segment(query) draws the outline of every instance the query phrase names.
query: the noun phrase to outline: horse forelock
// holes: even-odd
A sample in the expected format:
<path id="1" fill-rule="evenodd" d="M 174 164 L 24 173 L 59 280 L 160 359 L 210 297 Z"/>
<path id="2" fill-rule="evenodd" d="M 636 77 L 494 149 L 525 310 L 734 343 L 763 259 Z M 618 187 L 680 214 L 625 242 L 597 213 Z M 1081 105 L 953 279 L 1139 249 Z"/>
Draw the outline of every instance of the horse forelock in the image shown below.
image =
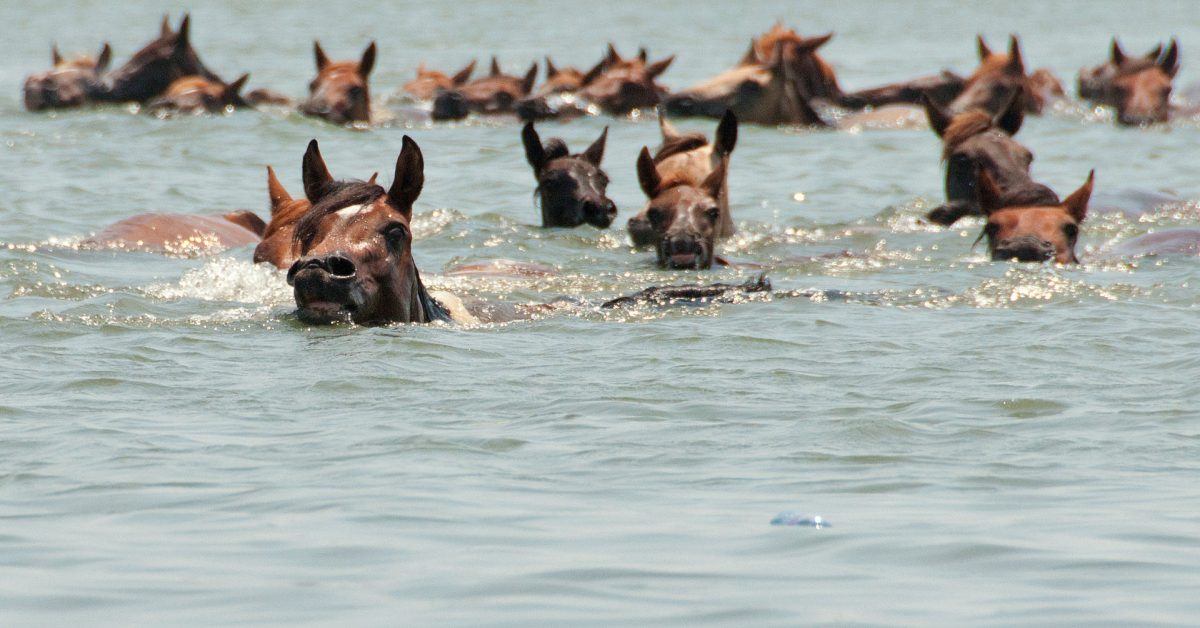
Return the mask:
<path id="1" fill-rule="evenodd" d="M 351 181 L 331 181 L 319 191 L 320 200 L 309 208 L 297 221 L 293 237 L 306 248 L 310 245 L 317 232 L 322 218 L 344 208 L 371 203 L 384 196 L 386 192 L 381 186 L 363 181 L 349 180 Z"/>
<path id="2" fill-rule="evenodd" d="M 943 157 L 948 158 L 954 149 L 970 138 L 986 131 L 993 127 L 993 119 L 987 112 L 975 110 L 965 112 L 954 117 L 943 134 L 944 153 Z"/>
<path id="3" fill-rule="evenodd" d="M 656 152 L 653 157 L 653 162 L 657 164 L 672 156 L 688 152 L 709 145 L 707 137 L 702 133 L 694 132 L 684 134 L 668 139 L 664 139 L 662 146 Z"/>

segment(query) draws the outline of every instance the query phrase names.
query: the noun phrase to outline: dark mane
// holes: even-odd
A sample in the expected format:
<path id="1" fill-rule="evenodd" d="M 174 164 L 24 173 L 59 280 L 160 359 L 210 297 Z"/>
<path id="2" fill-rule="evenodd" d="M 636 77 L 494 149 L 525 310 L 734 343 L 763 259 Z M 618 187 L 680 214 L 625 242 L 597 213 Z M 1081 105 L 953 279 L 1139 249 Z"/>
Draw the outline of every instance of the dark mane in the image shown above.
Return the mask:
<path id="1" fill-rule="evenodd" d="M 427 323 L 436 321 L 449 322 L 453 320 L 448 310 L 428 293 L 419 274 L 414 265 L 414 270 L 417 274 L 418 297 L 422 311 Z"/>
<path id="2" fill-rule="evenodd" d="M 700 133 L 688 133 L 664 140 L 662 145 L 658 150 L 653 157 L 653 162 L 657 164 L 666 159 L 674 155 L 684 153 L 708 145 L 708 140 L 704 134 Z"/>
<path id="3" fill-rule="evenodd" d="M 380 185 L 354 180 L 347 181 L 334 181 L 327 184 L 319 191 L 320 200 L 316 203 L 297 221 L 293 237 L 302 244 L 302 249 L 307 249 L 316 235 L 321 219 L 327 215 L 348 207 L 370 203 L 385 195 L 385 191 Z"/>

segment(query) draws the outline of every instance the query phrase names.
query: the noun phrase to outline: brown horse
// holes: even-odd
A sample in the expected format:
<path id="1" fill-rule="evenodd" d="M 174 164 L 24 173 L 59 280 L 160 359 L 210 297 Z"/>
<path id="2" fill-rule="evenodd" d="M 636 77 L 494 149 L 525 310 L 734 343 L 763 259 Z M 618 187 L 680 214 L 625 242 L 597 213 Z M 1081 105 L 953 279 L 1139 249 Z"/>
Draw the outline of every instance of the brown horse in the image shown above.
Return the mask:
<path id="1" fill-rule="evenodd" d="M 604 69 L 607 59 L 603 60 L 587 72 L 571 67 L 557 67 L 548 55 L 545 59 L 546 67 L 546 80 L 534 93 L 518 102 L 515 108 L 518 115 L 522 120 L 530 121 L 580 116 L 588 113 L 585 108 L 586 104 L 576 98 L 576 94 L 584 87 L 600 76 Z"/>
<path id="2" fill-rule="evenodd" d="M 1011 95 L 1020 87 L 1022 95 L 1022 106 L 1027 113 L 1040 114 L 1049 98 L 1062 93 L 1061 85 L 1049 71 L 1040 70 L 1032 76 L 1026 74 L 1019 39 L 1014 35 L 1010 36 L 1008 54 L 992 52 L 983 37 L 979 34 L 976 41 L 981 64 L 966 80 L 962 91 L 948 107 L 957 114 L 977 107 L 995 113 L 1002 111 Z"/>
<path id="3" fill-rule="evenodd" d="M 432 100 L 440 90 L 450 90 L 466 85 L 477 64 L 474 60 L 452 76 L 436 70 L 427 70 L 423 64 L 417 68 L 417 78 L 403 85 L 402 90 L 411 98 L 421 101 Z"/>
<path id="4" fill-rule="evenodd" d="M 187 255 L 200 254 L 244 246 L 258 242 L 265 226 L 262 220 L 252 212 L 240 210 L 217 216 L 204 216 L 164 213 L 148 213 L 136 215 L 113 224 L 83 241 L 88 246 Z"/>
<path id="5" fill-rule="evenodd" d="M 640 186 L 648 199 L 647 207 L 641 213 L 654 231 L 662 235 L 655 242 L 658 265 L 673 269 L 708 269 L 712 266 L 717 235 L 722 215 L 720 199 L 724 191 L 728 159 L 726 155 L 704 180 L 698 181 L 681 172 L 663 173 L 656 165 L 647 148 L 643 147 L 637 163 Z"/>
<path id="6" fill-rule="evenodd" d="M 726 177 L 728 160 L 736 145 L 738 130 L 738 117 L 728 110 L 719 123 L 712 143 L 701 133 L 679 134 L 664 116 L 660 116 L 660 129 L 663 139 L 662 144 L 652 159 L 659 180 L 672 184 L 687 184 L 694 188 L 703 188 L 702 183 L 720 167 L 722 177 L 716 197 L 718 212 L 714 233 L 715 238 L 725 238 L 733 235 L 736 230 L 730 213 Z M 628 221 L 628 230 L 635 247 L 656 246 L 660 244 L 670 223 L 655 220 L 650 216 L 651 208 L 649 204 Z M 650 199 L 654 197 L 643 181 L 643 190 Z M 644 170 L 639 164 L 639 174 Z"/>
<path id="7" fill-rule="evenodd" d="M 840 105 L 850 109 L 859 109 L 867 107 L 879 107 L 896 104 L 922 104 L 922 98 L 927 97 L 938 105 L 947 106 L 961 94 L 966 84 L 966 79 L 945 69 L 939 74 L 862 90 L 845 94 Z"/>
<path id="8" fill-rule="evenodd" d="M 544 227 L 574 227 L 587 223 L 601 229 L 609 227 L 617 214 L 617 205 L 605 194 L 609 178 L 601 168 L 608 130 L 607 126 L 598 139 L 582 153 L 572 155 L 564 141 L 553 137 L 543 145 L 532 121 L 523 128 L 522 137 L 528 162 L 532 168 L 538 184 L 535 193 L 539 199 Z"/>
<path id="9" fill-rule="evenodd" d="M 480 78 L 454 89 L 440 91 L 434 99 L 432 117 L 436 120 L 456 120 L 464 118 L 471 112 L 486 114 L 500 114 L 513 112 L 516 103 L 531 93 L 535 82 L 538 69 L 535 61 L 523 77 L 504 74 L 496 58 L 492 57 L 489 76 Z"/>
<path id="10" fill-rule="evenodd" d="M 352 124 L 357 123 L 370 124 L 370 98 L 368 84 L 368 77 L 374 65 L 376 56 L 376 44 L 372 41 L 364 51 L 359 61 L 331 61 L 322 48 L 318 40 L 313 42 L 317 76 L 309 85 L 309 97 L 299 108 L 302 114 L 323 118 L 336 124 Z"/>
<path id="11" fill-rule="evenodd" d="M 146 108 L 157 113 L 176 113 L 189 114 L 218 113 L 238 107 L 248 107 L 249 103 L 239 94 L 248 79 L 249 74 L 244 74 L 231 84 L 226 84 L 209 80 L 199 76 L 191 76 L 178 79 L 171 84 L 164 95 L 149 102 Z"/>
<path id="12" fill-rule="evenodd" d="M 24 83 L 23 93 L 25 106 L 28 111 L 40 111 L 50 109 L 72 108 L 94 103 L 100 99 L 102 90 L 100 77 L 107 69 L 111 61 L 112 52 L 110 45 L 106 42 L 96 57 L 81 55 L 69 60 L 64 59 L 56 46 L 52 48 L 52 67 L 49 71 L 29 76 Z"/>
<path id="13" fill-rule="evenodd" d="M 293 243 L 300 256 L 288 269 L 287 280 L 293 287 L 299 317 L 306 322 L 321 324 L 348 320 L 360 324 L 448 321 L 453 317 L 451 310 L 434 299 L 424 287 L 412 255 L 411 206 L 418 197 L 424 184 L 423 159 L 420 148 L 406 135 L 396 164 L 394 181 L 388 190 L 370 182 L 336 181 L 331 177 L 313 142 L 304 160 L 305 189 L 312 191 L 312 205 L 294 222 Z"/>
<path id="14" fill-rule="evenodd" d="M 104 76 L 101 100 L 120 102 L 130 101 L 143 103 L 163 94 L 174 80 L 187 76 L 198 76 L 221 84 L 221 79 L 204 65 L 190 43 L 190 16 L 185 14 L 177 31 L 172 31 L 165 17 L 162 24 L 160 36 L 135 53 L 132 58 L 120 67 Z"/>
<path id="15" fill-rule="evenodd" d="M 819 55 L 816 51 L 832 39 L 833 33 L 812 37 L 804 37 L 792 29 L 785 28 L 781 22 L 777 22 L 771 29 L 752 42 L 752 53 L 758 62 L 765 63 L 772 57 L 777 46 L 783 46 L 800 95 L 807 100 L 820 100 L 833 104 L 841 104 L 844 99 L 844 93 L 839 84 L 833 67 Z"/>
<path id="16" fill-rule="evenodd" d="M 1177 43 L 1173 38 L 1164 51 L 1154 60 L 1147 63 L 1148 59 L 1130 59 L 1125 57 L 1114 38 L 1111 60 L 1107 65 L 1114 69 L 1110 81 L 1095 80 L 1089 87 L 1097 88 L 1095 102 L 1116 107 L 1118 124 L 1133 126 L 1140 126 L 1168 121 L 1171 113 L 1170 100 L 1173 80 L 1180 67 L 1180 55 Z M 1092 69 L 1102 74 L 1105 66 Z"/>
<path id="17" fill-rule="evenodd" d="M 637 57 L 625 58 L 618 54 L 614 46 L 609 44 L 608 53 L 596 77 L 585 77 L 584 85 L 578 92 L 579 98 L 597 107 L 607 114 L 617 116 L 629 115 L 635 110 L 655 108 L 668 93 L 666 88 L 657 83 L 656 79 L 668 69 L 674 59 L 673 55 L 652 63 L 648 62 L 645 50 L 641 51 Z"/>
<path id="18" fill-rule="evenodd" d="M 1023 262 L 1043 262 L 1053 260 L 1061 264 L 1078 263 L 1075 248 L 1081 225 L 1085 219 L 1094 181 L 1094 169 L 1089 175 L 1085 183 L 1062 202 L 1053 196 L 1037 199 L 1015 199 L 1003 192 L 990 177 L 986 170 L 979 170 L 980 205 L 988 219 L 981 236 L 987 238 L 990 257 L 996 261 L 1016 260 Z"/>
<path id="19" fill-rule="evenodd" d="M 802 85 L 796 70 L 798 57 L 815 55 L 815 49 L 826 42 L 829 38 L 816 38 L 788 44 L 783 42 L 776 43 L 770 57 L 765 61 L 760 60 L 757 51 L 757 42 L 752 42 L 751 48 L 735 68 L 669 97 L 665 101 L 665 111 L 672 115 L 718 117 L 732 110 L 739 120 L 757 124 L 770 125 L 784 124 L 825 126 L 824 122 L 804 94 L 814 88 Z"/>
<path id="20" fill-rule="evenodd" d="M 1154 66 L 1165 49 L 1161 43 L 1152 49 L 1144 56 L 1129 56 L 1123 50 L 1115 36 L 1111 43 L 1109 60 L 1097 66 L 1081 68 L 1077 77 L 1077 91 L 1080 98 L 1094 102 L 1105 104 L 1113 104 L 1116 100 L 1114 93 L 1114 81 L 1120 76 L 1136 73 Z"/>
<path id="21" fill-rule="evenodd" d="M 946 163 L 945 189 L 947 202 L 929 213 L 927 217 L 930 221 L 949 226 L 965 215 L 981 215 L 977 183 L 979 171 L 986 170 L 993 181 L 1007 194 L 1029 198 L 1040 198 L 1051 191 L 1032 180 L 1028 171 L 1034 157 L 1029 150 L 1011 137 L 1020 129 L 1024 116 L 1019 90 L 1010 95 L 1007 104 L 1000 114 L 993 115 L 979 108 L 955 115 L 926 98 L 925 106 L 930 126 L 943 141 L 943 158 Z"/>

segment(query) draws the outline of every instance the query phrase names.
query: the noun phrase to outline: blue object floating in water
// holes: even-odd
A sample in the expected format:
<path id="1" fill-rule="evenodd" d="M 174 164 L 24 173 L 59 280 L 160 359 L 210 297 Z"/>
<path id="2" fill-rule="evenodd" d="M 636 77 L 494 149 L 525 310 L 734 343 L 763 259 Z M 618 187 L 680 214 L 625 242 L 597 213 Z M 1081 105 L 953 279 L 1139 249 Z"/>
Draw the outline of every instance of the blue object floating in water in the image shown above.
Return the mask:
<path id="1" fill-rule="evenodd" d="M 808 527 L 820 529 L 832 527 L 831 523 L 819 515 L 809 515 L 802 513 L 789 511 L 778 514 L 770 521 L 771 525 L 787 526 Z"/>

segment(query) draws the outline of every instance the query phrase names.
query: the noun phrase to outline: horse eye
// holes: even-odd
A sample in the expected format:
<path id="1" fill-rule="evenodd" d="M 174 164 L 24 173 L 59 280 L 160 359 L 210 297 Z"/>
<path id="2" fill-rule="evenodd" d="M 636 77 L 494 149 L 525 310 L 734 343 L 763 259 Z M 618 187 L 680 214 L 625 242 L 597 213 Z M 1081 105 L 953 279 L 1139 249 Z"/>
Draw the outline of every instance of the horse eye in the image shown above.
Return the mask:
<path id="1" fill-rule="evenodd" d="M 660 208 L 653 207 L 648 211 L 647 216 L 651 223 L 655 225 L 661 225 L 666 219 L 666 212 Z"/>
<path id="2" fill-rule="evenodd" d="M 355 85 L 356 86 L 351 86 L 348 90 L 348 94 L 352 97 L 360 97 L 363 93 L 363 88 L 359 86 Z"/>
<path id="3" fill-rule="evenodd" d="M 1063 226 L 1063 230 L 1065 234 L 1068 238 L 1073 239 L 1077 237 L 1079 233 L 1079 227 L 1073 223 L 1069 223 Z"/>
<path id="4" fill-rule="evenodd" d="M 720 211 L 718 207 L 712 207 L 707 209 L 705 215 L 711 222 L 715 224 L 718 220 L 720 216 Z"/>
<path id="5" fill-rule="evenodd" d="M 405 225 L 398 223 L 393 223 L 384 229 L 383 234 L 388 241 L 393 244 L 400 244 L 407 240 L 409 234 L 409 230 Z"/>
<path id="6" fill-rule="evenodd" d="M 762 86 L 757 82 L 748 80 L 742 82 L 739 86 L 738 90 L 743 93 L 747 94 L 760 92 L 762 90 Z"/>

